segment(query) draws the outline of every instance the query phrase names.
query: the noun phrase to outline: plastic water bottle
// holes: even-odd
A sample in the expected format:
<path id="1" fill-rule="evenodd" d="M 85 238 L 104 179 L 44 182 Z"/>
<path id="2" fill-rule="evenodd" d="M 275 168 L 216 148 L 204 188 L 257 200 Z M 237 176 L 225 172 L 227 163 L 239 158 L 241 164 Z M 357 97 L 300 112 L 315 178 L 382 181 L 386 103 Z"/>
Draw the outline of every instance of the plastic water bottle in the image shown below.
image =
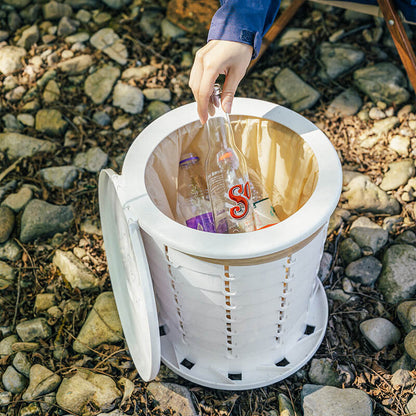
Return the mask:
<path id="1" fill-rule="evenodd" d="M 278 217 L 273 207 L 270 199 L 267 194 L 260 177 L 253 169 L 249 169 L 249 174 L 252 197 L 253 205 L 253 209 L 255 228 L 257 230 L 265 228 L 276 224 L 280 222 Z"/>
<path id="2" fill-rule="evenodd" d="M 209 150 L 206 161 L 206 177 L 215 225 L 216 233 L 237 233 L 255 231 L 253 215 L 253 210 L 248 172 L 245 157 L 235 145 L 233 132 L 228 115 L 221 108 L 221 87 L 216 83 L 210 102 L 210 115 L 206 124 L 209 140 Z"/>
<path id="3" fill-rule="evenodd" d="M 199 157 L 193 153 L 187 153 L 182 155 L 179 165 L 178 182 L 178 199 L 179 207 L 188 227 L 207 232 L 215 232 L 213 216 L 211 209 L 205 177 L 202 164 Z"/>

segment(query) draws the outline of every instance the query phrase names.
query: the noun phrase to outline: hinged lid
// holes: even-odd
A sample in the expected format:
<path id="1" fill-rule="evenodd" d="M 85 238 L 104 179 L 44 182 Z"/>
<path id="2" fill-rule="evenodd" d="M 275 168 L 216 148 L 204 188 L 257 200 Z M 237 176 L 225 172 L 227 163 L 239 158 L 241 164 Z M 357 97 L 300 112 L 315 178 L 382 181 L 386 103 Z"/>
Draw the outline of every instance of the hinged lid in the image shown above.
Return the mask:
<path id="1" fill-rule="evenodd" d="M 123 206 L 120 196 L 121 183 L 118 175 L 110 169 L 101 171 L 99 179 L 99 201 L 101 221 L 105 248 L 112 286 L 125 337 L 134 363 L 142 379 L 146 381 L 154 379 L 159 371 L 161 358 L 159 328 L 157 312 L 153 287 L 146 255 L 139 229 L 138 223 L 128 216 L 128 207 Z"/>

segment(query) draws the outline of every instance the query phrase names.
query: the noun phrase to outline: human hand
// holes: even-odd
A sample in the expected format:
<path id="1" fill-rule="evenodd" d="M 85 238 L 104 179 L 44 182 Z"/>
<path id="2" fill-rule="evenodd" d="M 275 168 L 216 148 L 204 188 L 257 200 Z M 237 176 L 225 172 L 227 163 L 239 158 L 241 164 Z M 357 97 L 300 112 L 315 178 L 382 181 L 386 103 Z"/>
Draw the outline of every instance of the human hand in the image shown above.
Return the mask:
<path id="1" fill-rule="evenodd" d="M 194 95 L 197 104 L 198 114 L 203 125 L 207 121 L 209 100 L 213 91 L 213 87 L 218 75 L 225 74 L 225 80 L 222 91 L 222 108 L 226 113 L 230 113 L 233 99 L 238 85 L 245 74 L 253 53 L 253 47 L 249 45 L 233 41 L 217 40 L 211 40 L 202 48 L 197 51 L 192 69 L 190 75 L 189 85 Z"/>

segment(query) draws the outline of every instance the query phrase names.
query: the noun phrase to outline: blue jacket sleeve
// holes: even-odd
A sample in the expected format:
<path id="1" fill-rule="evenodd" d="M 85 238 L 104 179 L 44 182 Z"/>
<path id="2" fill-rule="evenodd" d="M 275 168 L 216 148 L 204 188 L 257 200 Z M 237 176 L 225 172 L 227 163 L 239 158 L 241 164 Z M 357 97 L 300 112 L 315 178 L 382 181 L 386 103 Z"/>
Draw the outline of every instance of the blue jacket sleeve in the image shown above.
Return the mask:
<path id="1" fill-rule="evenodd" d="M 221 0 L 221 6 L 217 11 L 212 19 L 207 41 L 214 40 L 225 40 L 234 41 L 251 45 L 254 48 L 253 59 L 258 55 L 261 45 L 263 37 L 273 22 L 280 6 L 280 0 Z"/>

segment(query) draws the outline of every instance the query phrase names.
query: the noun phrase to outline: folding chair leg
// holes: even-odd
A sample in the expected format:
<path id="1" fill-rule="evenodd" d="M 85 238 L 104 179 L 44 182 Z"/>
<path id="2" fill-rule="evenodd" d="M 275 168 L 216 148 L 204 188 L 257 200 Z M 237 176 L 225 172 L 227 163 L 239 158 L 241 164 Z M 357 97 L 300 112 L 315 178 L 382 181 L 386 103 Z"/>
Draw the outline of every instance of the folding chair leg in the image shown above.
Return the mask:
<path id="1" fill-rule="evenodd" d="M 286 26 L 306 0 L 294 0 L 281 14 L 275 21 L 267 32 L 263 38 L 262 45 L 259 52 L 258 56 L 253 60 L 251 62 L 247 71 L 248 73 L 264 53 L 265 51 Z"/>
<path id="2" fill-rule="evenodd" d="M 415 92 L 416 92 L 416 57 L 401 20 L 391 0 L 377 0 L 382 13 L 402 62 Z"/>

